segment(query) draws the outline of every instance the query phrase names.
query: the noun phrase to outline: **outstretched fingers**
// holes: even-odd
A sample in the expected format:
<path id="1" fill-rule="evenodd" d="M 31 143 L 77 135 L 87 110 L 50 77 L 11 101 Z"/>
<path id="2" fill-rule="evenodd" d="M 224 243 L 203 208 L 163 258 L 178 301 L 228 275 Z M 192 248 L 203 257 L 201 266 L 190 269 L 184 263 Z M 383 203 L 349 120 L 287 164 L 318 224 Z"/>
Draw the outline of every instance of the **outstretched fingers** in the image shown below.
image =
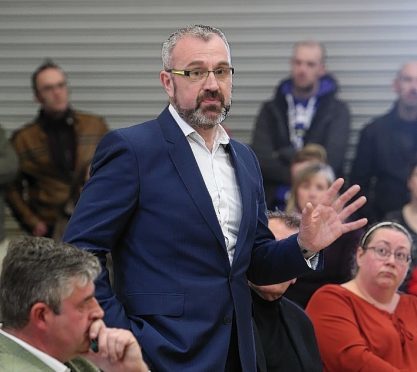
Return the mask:
<path id="1" fill-rule="evenodd" d="M 339 214 L 339 220 L 344 221 L 359 209 L 366 203 L 366 197 L 362 196 L 361 196 L 353 202 L 344 208 L 343 208 Z"/>
<path id="2" fill-rule="evenodd" d="M 344 206 L 360 191 L 360 186 L 358 185 L 353 185 L 335 200 L 333 204 L 333 207 L 336 212 L 339 213 L 343 210 Z"/>
<path id="3" fill-rule="evenodd" d="M 363 218 L 358 220 L 343 224 L 342 227 L 342 234 L 359 229 L 365 226 L 368 222 L 369 221 L 365 218 Z"/>
<path id="4" fill-rule="evenodd" d="M 342 187 L 344 183 L 344 179 L 342 178 L 338 178 L 331 184 L 329 188 L 325 193 L 322 199 L 320 200 L 320 204 L 322 204 L 328 206 L 332 205 L 337 197 L 338 193 Z"/>

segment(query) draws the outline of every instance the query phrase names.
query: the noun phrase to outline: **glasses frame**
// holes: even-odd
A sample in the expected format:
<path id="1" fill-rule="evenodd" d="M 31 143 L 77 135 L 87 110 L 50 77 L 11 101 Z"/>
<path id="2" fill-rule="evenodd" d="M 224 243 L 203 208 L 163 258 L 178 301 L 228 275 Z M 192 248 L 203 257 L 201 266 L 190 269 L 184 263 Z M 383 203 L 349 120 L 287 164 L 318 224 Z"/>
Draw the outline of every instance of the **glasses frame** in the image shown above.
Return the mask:
<path id="1" fill-rule="evenodd" d="M 388 249 L 389 248 L 382 247 L 368 246 L 365 248 L 363 248 L 365 251 L 370 249 L 371 250 L 376 254 L 377 258 L 384 261 L 388 260 L 391 256 L 392 255 L 394 255 L 394 258 L 397 263 L 405 265 L 409 263 L 410 262 L 412 258 L 410 254 L 408 254 L 408 255 L 404 253 L 406 255 L 406 261 L 399 260 L 396 255 L 397 252 L 394 251 L 394 252 Z M 390 254 L 383 255 L 376 249 L 386 249 L 386 251 Z M 404 252 L 398 252 L 398 253 L 402 253 Z"/>
<path id="2" fill-rule="evenodd" d="M 49 84 L 42 87 L 37 90 L 42 93 L 48 94 L 54 91 L 55 90 L 62 90 L 67 88 L 68 86 L 68 84 L 66 80 L 64 80 L 54 84 Z"/>
<path id="3" fill-rule="evenodd" d="M 225 79 L 234 75 L 234 71 L 235 71 L 234 67 L 230 66 L 226 67 L 220 67 L 216 69 L 212 70 L 198 69 L 188 70 L 170 69 L 166 69 L 165 71 L 173 74 L 185 77 L 189 77 L 190 81 L 197 82 L 199 82 L 204 80 L 208 78 L 209 74 L 212 72 L 217 81 L 218 80 L 223 81 L 223 77 L 219 79 L 219 76 L 216 75 L 216 71 L 221 70 L 229 70 L 230 74 L 229 75 L 225 75 L 224 78 Z M 204 75 L 199 79 L 193 79 L 190 74 L 194 71 L 199 71 L 204 72 Z"/>

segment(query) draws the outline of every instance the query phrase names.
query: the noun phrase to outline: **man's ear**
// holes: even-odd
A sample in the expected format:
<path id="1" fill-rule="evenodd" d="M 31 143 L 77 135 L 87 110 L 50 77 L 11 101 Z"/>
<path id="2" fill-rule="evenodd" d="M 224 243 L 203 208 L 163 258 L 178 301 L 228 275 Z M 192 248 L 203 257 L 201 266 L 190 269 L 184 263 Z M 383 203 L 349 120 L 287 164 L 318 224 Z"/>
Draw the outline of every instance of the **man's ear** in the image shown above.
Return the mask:
<path id="1" fill-rule="evenodd" d="M 46 330 L 48 326 L 48 323 L 53 313 L 52 308 L 51 310 L 49 306 L 42 302 L 36 302 L 32 307 L 30 311 L 29 318 L 29 322 L 35 327 L 41 330 Z"/>
<path id="2" fill-rule="evenodd" d="M 170 98 L 172 98 L 174 95 L 175 90 L 173 81 L 172 76 L 169 72 L 163 71 L 161 71 L 160 74 L 160 80 L 163 87 Z"/>

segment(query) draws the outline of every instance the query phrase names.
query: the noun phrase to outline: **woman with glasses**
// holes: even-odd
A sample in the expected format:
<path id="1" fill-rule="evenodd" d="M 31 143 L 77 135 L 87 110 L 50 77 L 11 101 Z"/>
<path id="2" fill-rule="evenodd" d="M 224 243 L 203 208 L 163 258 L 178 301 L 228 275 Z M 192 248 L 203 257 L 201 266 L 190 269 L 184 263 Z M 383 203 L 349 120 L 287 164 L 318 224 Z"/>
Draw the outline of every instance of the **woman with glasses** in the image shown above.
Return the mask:
<path id="1" fill-rule="evenodd" d="M 412 239 L 408 231 L 400 224 L 393 222 L 381 222 L 371 227 L 362 237 L 356 255 L 353 279 L 341 285 L 325 285 L 312 296 L 306 310 L 312 321 L 314 326 L 325 371 L 379 371 L 417 371 L 417 297 L 399 292 L 398 289 L 405 277 L 411 260 Z"/>

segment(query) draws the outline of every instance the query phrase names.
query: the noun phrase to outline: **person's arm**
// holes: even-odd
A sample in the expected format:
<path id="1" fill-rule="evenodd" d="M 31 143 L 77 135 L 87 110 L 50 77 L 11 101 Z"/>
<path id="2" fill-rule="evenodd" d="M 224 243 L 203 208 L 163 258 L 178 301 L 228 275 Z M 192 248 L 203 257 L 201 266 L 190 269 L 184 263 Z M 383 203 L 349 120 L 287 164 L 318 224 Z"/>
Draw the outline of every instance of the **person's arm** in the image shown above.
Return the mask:
<path id="1" fill-rule="evenodd" d="M 299 234 L 282 240 L 276 241 L 267 226 L 266 210 L 262 187 L 262 180 L 255 156 L 254 157 L 254 167 L 258 170 L 257 205 L 257 215 L 258 221 L 256 230 L 251 263 L 248 273 L 248 279 L 257 285 L 267 285 L 289 280 L 309 270 L 306 259 L 330 245 L 343 234 L 362 227 L 367 223 L 367 219 L 346 222 L 350 216 L 366 202 L 365 198 L 361 197 L 351 203 L 350 202 L 360 189 L 357 185 L 350 188 L 340 196 L 337 195 L 344 183 L 343 179 L 337 179 L 329 188 L 316 206 L 308 202 L 302 213 Z M 317 265 L 313 269 L 319 268 L 323 265 L 322 254 L 319 254 Z"/>
<path id="2" fill-rule="evenodd" d="M 270 105 L 264 104 L 261 109 L 258 115 L 253 133 L 251 146 L 257 156 L 262 172 L 263 178 L 268 182 L 272 182 L 278 184 L 290 184 L 290 163 L 295 153 L 295 149 L 290 143 L 286 146 L 277 149 L 274 143 L 274 135 L 278 132 L 273 128 L 285 125 L 277 109 Z"/>
<path id="3" fill-rule="evenodd" d="M 18 166 L 18 161 L 17 156 L 12 146 L 8 140 L 7 141 L 6 135 L 4 129 L 0 128 L 0 186 L 3 186 L 12 181 L 16 174 Z"/>
<path id="4" fill-rule="evenodd" d="M 71 218 L 64 233 L 63 240 L 95 254 L 100 259 L 103 269 L 96 282 L 96 297 L 105 311 L 105 318 L 106 324 L 120 328 L 130 329 L 130 323 L 125 313 L 123 306 L 113 293 L 110 283 L 107 269 L 105 268 L 106 256 L 114 248 L 129 224 L 129 220 L 134 210 L 138 208 L 139 188 L 139 178 L 137 160 L 128 143 L 118 131 L 112 131 L 107 134 L 99 144 L 91 166 L 91 177 L 84 187 Z"/>
<path id="5" fill-rule="evenodd" d="M 91 326 L 89 332 L 89 336 L 91 340 L 97 340 L 97 344 L 98 350 L 94 352 L 91 348 L 88 352 L 81 355 L 93 363 L 104 372 L 148 372 L 149 370 L 142 358 L 141 348 L 133 334 L 128 330 L 113 328 L 107 328 L 102 320 L 96 320 Z"/>
<path id="6" fill-rule="evenodd" d="M 327 370 L 332 371 L 390 372 L 401 371 L 380 357 L 373 353 L 369 347 L 357 322 L 350 301 L 339 293 L 327 286 L 318 290 L 309 301 L 306 311 L 313 323 L 322 359 Z"/>

